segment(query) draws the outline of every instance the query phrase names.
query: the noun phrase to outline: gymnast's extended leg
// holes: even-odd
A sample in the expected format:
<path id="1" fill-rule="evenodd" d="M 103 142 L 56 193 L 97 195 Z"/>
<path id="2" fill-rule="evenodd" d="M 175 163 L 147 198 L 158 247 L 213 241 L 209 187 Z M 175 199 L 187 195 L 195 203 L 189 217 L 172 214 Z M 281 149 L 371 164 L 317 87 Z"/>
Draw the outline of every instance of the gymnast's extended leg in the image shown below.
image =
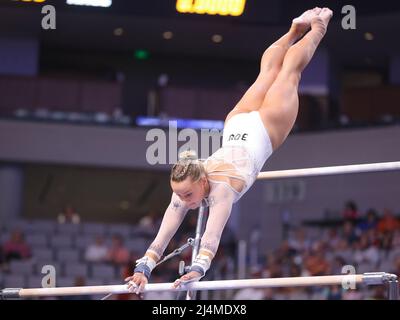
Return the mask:
<path id="1" fill-rule="evenodd" d="M 282 144 L 290 132 L 295 122 L 298 111 L 298 87 L 302 72 L 309 63 L 326 32 L 327 27 L 332 15 L 332 11 L 327 8 L 323 8 L 319 14 L 311 20 L 311 30 L 300 40 L 295 44 L 289 48 L 284 58 L 281 70 L 268 91 L 259 112 L 263 122 L 269 133 L 274 151 Z"/>
<path id="2" fill-rule="evenodd" d="M 227 117 L 227 120 L 234 115 L 239 113 L 255 111 L 261 107 L 265 98 L 267 92 L 275 80 L 281 69 L 284 58 L 289 48 L 305 34 L 310 28 L 312 18 L 319 14 L 322 9 L 317 7 L 311 10 L 308 10 L 294 20 L 288 32 L 266 49 L 262 56 L 259 74 L 256 80 L 246 92 L 241 99 Z"/>

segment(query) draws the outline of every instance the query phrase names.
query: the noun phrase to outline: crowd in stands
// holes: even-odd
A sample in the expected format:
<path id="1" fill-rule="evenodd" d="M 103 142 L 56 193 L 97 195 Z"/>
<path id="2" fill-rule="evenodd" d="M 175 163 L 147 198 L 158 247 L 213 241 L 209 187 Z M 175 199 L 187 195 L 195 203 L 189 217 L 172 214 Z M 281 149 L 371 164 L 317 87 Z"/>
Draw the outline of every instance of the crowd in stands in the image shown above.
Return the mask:
<path id="1" fill-rule="evenodd" d="M 122 284 L 125 278 L 131 275 L 136 261 L 143 253 L 154 237 L 159 227 L 162 217 L 156 213 L 150 213 L 135 226 L 113 226 L 98 224 L 90 233 L 90 224 L 84 223 L 77 219 L 78 214 L 71 207 L 67 207 L 64 219 L 42 223 L 47 228 L 48 232 L 32 227 L 36 224 L 27 222 L 19 227 L 10 226 L 2 231 L 0 250 L 0 287 L 39 287 L 42 276 L 40 268 L 45 264 L 55 264 L 58 268 L 58 274 L 61 278 L 57 286 L 82 285 Z M 247 278 L 272 277 L 322 276 L 343 273 L 343 266 L 349 265 L 355 268 L 357 273 L 383 271 L 400 275 L 400 221 L 390 209 L 384 209 L 382 213 L 372 209 L 364 213 L 359 212 L 355 203 L 349 202 L 342 213 L 342 222 L 339 226 L 312 228 L 301 226 L 291 228 L 287 238 L 275 249 L 259 256 L 257 265 L 248 266 Z M 361 285 L 355 290 L 346 290 L 339 286 L 299 288 L 249 289 L 237 290 L 217 295 L 213 293 L 209 298 L 250 299 L 380 299 L 387 298 L 384 286 L 365 287 Z M 237 241 L 234 234 L 227 228 L 224 232 L 218 252 L 205 279 L 209 280 L 237 278 L 236 261 L 236 251 Z M 178 276 L 179 263 L 182 259 L 188 265 L 191 260 L 191 249 L 186 249 L 179 256 L 167 261 L 153 271 L 151 282 L 173 282 Z M 183 225 L 167 247 L 166 254 L 185 244 L 188 238 L 193 237 L 197 221 L 197 214 L 189 214 Z M 158 293 L 114 295 L 110 299 L 182 299 L 182 295 L 169 292 Z M 64 298 L 69 299 L 90 298 L 81 296 Z M 63 237 L 70 240 L 62 242 Z"/>
<path id="2" fill-rule="evenodd" d="M 358 273 L 382 271 L 400 275 L 400 221 L 390 209 L 384 209 L 381 215 L 375 209 L 370 209 L 364 214 L 358 211 L 357 206 L 354 202 L 348 202 L 342 214 L 342 224 L 334 227 L 322 228 L 313 232 L 314 236 L 309 236 L 304 227 L 295 228 L 279 247 L 272 251 L 267 253 L 261 264 L 252 270 L 252 277 L 281 277 L 318 276 L 348 273 L 343 270 L 343 266 L 351 266 Z M 355 290 L 345 290 L 341 286 L 301 288 L 268 289 L 264 290 L 258 289 L 245 289 L 236 293 L 235 298 L 240 299 L 339 299 L 347 300 L 358 299 L 382 299 L 387 298 L 385 286 L 376 286 L 366 287 L 361 285 Z"/>
<path id="3" fill-rule="evenodd" d="M 68 224 L 70 223 L 75 224 L 79 224 L 80 222 L 80 216 L 76 211 L 71 205 L 67 205 L 62 212 L 60 212 L 57 218 L 58 223 L 61 224 Z"/>

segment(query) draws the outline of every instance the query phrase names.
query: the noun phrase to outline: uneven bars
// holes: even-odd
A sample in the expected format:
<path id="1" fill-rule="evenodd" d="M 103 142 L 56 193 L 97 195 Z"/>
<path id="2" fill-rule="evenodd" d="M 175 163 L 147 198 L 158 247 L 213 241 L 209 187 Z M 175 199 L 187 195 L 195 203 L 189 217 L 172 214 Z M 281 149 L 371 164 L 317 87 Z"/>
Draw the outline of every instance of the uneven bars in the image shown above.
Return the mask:
<path id="1" fill-rule="evenodd" d="M 384 162 L 378 163 L 360 164 L 350 165 L 332 166 L 324 167 L 306 168 L 300 169 L 280 170 L 272 171 L 260 172 L 257 178 L 258 180 L 265 179 L 269 179 L 286 178 L 295 177 L 314 176 L 325 175 L 342 174 L 355 173 L 380 171 L 399 170 L 400 168 L 400 161 L 393 162 Z"/>
<path id="2" fill-rule="evenodd" d="M 271 278 L 255 279 L 229 280 L 194 282 L 183 285 L 176 289 L 172 287 L 174 283 L 169 283 L 147 284 L 143 292 L 151 292 L 172 291 L 172 292 L 193 290 L 225 290 L 247 288 L 288 287 L 330 285 L 355 284 L 363 283 L 368 284 L 383 284 L 388 281 L 392 281 L 398 277 L 396 275 L 380 272 L 369 273 L 350 275 L 314 276 L 304 277 Z M 39 288 L 28 289 L 18 288 L 8 288 L 1 291 L 1 298 L 21 298 L 51 296 L 86 295 L 111 294 L 122 294 L 131 293 L 127 288 L 126 284 L 122 285 L 86 286 L 79 287 Z"/>

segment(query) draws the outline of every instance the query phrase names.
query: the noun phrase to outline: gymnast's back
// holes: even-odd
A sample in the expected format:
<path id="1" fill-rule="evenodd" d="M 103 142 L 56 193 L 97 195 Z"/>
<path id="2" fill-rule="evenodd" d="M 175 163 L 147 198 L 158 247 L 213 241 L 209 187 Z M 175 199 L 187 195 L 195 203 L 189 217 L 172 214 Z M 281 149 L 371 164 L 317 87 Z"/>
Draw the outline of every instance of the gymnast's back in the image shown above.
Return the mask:
<path id="1" fill-rule="evenodd" d="M 224 146 L 220 148 L 203 162 L 207 175 L 208 180 L 212 187 L 212 184 L 226 184 L 235 194 L 234 202 L 238 201 L 254 182 L 258 173 L 254 161 L 248 151 L 242 146 Z"/>

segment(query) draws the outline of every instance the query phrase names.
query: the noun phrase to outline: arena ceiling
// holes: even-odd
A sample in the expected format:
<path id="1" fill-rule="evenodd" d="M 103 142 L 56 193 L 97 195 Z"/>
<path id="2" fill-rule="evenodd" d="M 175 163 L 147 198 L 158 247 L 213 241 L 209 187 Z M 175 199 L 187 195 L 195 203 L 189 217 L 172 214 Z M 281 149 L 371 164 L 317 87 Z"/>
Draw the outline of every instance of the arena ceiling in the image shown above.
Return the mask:
<path id="1" fill-rule="evenodd" d="M 43 15 L 40 11 L 42 5 L 34 4 L 17 4 L 13 1 L 2 0 L 0 7 L 0 35 L 15 37 L 39 37 L 42 51 L 49 50 L 121 54 L 131 53 L 137 49 L 146 49 L 154 55 L 167 56 L 219 57 L 225 59 L 240 59 L 251 60 L 258 59 L 264 48 L 284 33 L 293 17 L 309 7 L 328 5 L 334 10 L 335 15 L 322 45 L 330 50 L 337 59 L 353 65 L 372 64 L 380 65 L 388 60 L 390 55 L 400 55 L 400 43 L 397 38 L 400 27 L 400 2 L 379 1 L 379 3 L 359 0 L 350 2 L 356 9 L 356 30 L 344 30 L 341 25 L 342 17 L 341 8 L 349 2 L 339 1 L 295 1 L 289 0 L 247 1 L 245 13 L 242 17 L 200 16 L 175 13 L 175 0 L 167 1 L 129 1 L 115 0 L 110 9 L 76 8 L 67 7 L 62 0 L 46 2 L 54 5 L 57 11 L 56 30 L 43 30 L 40 25 Z M 223 36 L 221 44 L 211 41 L 212 34 L 219 34 Z M 161 35 L 166 31 L 173 31 L 173 38 L 165 41 Z M 123 28 L 122 36 L 114 36 L 115 28 Z M 369 41 L 364 38 L 367 32 L 371 33 L 374 39 Z"/>

